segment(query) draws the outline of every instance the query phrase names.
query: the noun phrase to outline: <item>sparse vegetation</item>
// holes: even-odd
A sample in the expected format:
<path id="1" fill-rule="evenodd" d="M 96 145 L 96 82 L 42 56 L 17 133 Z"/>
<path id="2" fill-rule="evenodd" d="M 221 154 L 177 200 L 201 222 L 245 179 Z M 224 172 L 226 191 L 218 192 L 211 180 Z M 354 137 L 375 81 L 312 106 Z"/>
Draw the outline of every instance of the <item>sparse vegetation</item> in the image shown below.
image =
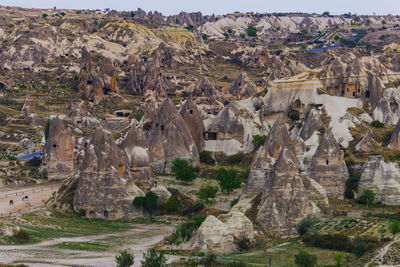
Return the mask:
<path id="1" fill-rule="evenodd" d="M 366 189 L 368 190 L 364 190 L 362 194 L 358 197 L 357 202 L 359 203 L 367 206 L 374 203 L 375 195 L 375 194 L 372 190 Z"/>
<path id="2" fill-rule="evenodd" d="M 389 229 L 393 237 L 394 240 L 395 235 L 399 233 L 400 233 L 400 222 L 396 221 L 394 222 L 393 222 L 389 225 Z"/>
<path id="3" fill-rule="evenodd" d="M 158 252 L 153 248 L 143 255 L 143 260 L 141 261 L 142 267 L 165 267 L 167 266 L 166 259 L 163 252 Z"/>
<path id="4" fill-rule="evenodd" d="M 202 34 L 202 38 L 204 41 L 208 40 L 208 34 L 204 34 L 206 33 Z"/>
<path id="5" fill-rule="evenodd" d="M 373 127 L 377 128 L 381 128 L 385 127 L 384 123 L 381 122 L 377 120 L 376 120 L 372 122 L 371 125 Z"/>
<path id="6" fill-rule="evenodd" d="M 257 28 L 253 26 L 249 26 L 247 30 L 247 35 L 251 37 L 256 37 L 257 35 Z"/>
<path id="7" fill-rule="evenodd" d="M 139 196 L 134 198 L 133 203 L 133 205 L 137 208 L 141 208 L 146 211 L 149 212 L 150 216 L 152 215 L 152 212 L 158 208 L 158 204 L 157 203 L 158 197 L 154 192 L 150 191 L 148 191 L 144 197 Z"/>
<path id="8" fill-rule="evenodd" d="M 295 257 L 295 264 L 300 267 L 312 267 L 316 266 L 318 261 L 316 256 L 303 251 L 300 251 Z"/>
<path id="9" fill-rule="evenodd" d="M 253 138 L 252 143 L 254 144 L 255 150 L 256 150 L 265 143 L 266 137 L 265 135 L 254 135 Z"/>
<path id="10" fill-rule="evenodd" d="M 197 194 L 199 198 L 200 199 L 204 201 L 209 202 L 216 197 L 216 195 L 218 191 L 218 187 L 216 186 L 208 185 L 204 185 L 206 186 L 202 186 L 198 192 L 198 194 Z"/>

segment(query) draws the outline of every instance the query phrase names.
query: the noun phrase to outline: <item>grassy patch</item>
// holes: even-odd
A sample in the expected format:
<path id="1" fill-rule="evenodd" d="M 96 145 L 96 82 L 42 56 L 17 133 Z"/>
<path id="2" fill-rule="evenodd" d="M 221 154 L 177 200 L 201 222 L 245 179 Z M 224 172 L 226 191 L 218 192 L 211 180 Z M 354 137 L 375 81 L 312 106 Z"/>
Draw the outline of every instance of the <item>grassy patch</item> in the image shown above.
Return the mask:
<path id="1" fill-rule="evenodd" d="M 62 249 L 78 250 L 93 251 L 98 251 L 102 252 L 103 251 L 107 251 L 111 249 L 112 248 L 108 245 L 99 243 L 89 242 L 66 242 L 59 244 L 58 244 L 51 247 L 56 247 Z"/>

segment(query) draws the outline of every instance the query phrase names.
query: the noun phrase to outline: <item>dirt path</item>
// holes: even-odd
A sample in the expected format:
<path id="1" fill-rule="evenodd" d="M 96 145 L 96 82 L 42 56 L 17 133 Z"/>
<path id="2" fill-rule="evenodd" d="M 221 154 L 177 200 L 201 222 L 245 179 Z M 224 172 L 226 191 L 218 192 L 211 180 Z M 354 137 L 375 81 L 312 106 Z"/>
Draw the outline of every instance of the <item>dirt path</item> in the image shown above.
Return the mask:
<path id="1" fill-rule="evenodd" d="M 54 184 L 50 185 L 33 185 L 17 187 L 5 188 L 0 188 L 0 217 L 7 216 L 12 216 L 19 213 L 24 213 L 36 208 L 40 207 L 44 205 L 44 201 L 47 201 L 54 191 L 58 190 L 58 188 L 62 185 L 58 184 Z M 24 196 L 28 196 L 28 200 L 22 200 Z M 10 205 L 10 201 L 12 201 L 14 205 Z"/>
<path id="2" fill-rule="evenodd" d="M 135 266 L 140 266 L 140 262 L 143 254 L 150 248 L 161 241 L 175 230 L 175 226 L 163 225 L 153 225 L 139 225 L 134 229 L 120 233 L 89 236 L 68 238 L 60 238 L 39 243 L 34 245 L 16 246 L 0 246 L 0 262 L 5 263 L 12 263 L 16 262 L 29 263 L 29 266 L 40 267 L 73 265 L 86 266 L 115 266 L 114 258 L 117 252 L 97 252 L 74 250 L 62 249 L 52 246 L 66 242 L 96 242 L 106 244 L 114 242 L 122 237 L 129 239 L 129 244 L 125 245 L 121 241 L 121 246 L 117 246 L 120 251 L 126 249 L 135 254 Z M 177 259 L 176 257 L 168 257 L 169 262 Z"/>

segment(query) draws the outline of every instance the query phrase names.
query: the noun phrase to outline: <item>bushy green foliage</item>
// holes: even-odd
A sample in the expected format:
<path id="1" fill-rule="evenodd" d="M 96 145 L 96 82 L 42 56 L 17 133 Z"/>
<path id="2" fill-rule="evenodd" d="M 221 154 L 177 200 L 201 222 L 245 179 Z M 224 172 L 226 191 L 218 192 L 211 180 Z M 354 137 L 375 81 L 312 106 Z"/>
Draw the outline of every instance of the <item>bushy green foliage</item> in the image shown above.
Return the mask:
<path id="1" fill-rule="evenodd" d="M 67 14 L 64 12 L 60 12 L 61 17 L 62 16 L 65 16 Z"/>
<path id="2" fill-rule="evenodd" d="M 400 222 L 399 222 L 395 221 L 397 222 L 393 222 L 389 225 L 389 229 L 393 236 L 393 240 L 395 236 L 395 235 L 399 233 L 400 233 Z"/>
<path id="3" fill-rule="evenodd" d="M 15 229 L 14 228 L 12 237 L 15 241 L 20 242 L 25 242 L 29 240 L 30 238 L 29 233 L 25 230 L 22 229 L 18 230 Z"/>
<path id="4" fill-rule="evenodd" d="M 205 150 L 201 152 L 200 151 L 199 157 L 200 155 L 200 162 L 203 163 L 210 165 L 214 165 L 215 164 L 215 160 L 213 159 L 212 154 L 210 151 L 205 151 Z"/>
<path id="5" fill-rule="evenodd" d="M 253 143 L 256 150 L 261 146 L 264 145 L 266 138 L 266 136 L 264 135 L 254 135 L 253 138 L 252 143 Z"/>
<path id="6" fill-rule="evenodd" d="M 194 26 L 192 25 L 188 25 L 185 27 L 188 31 L 193 32 Z"/>
<path id="7" fill-rule="evenodd" d="M 195 174 L 193 169 L 192 166 L 190 166 L 186 160 L 179 159 L 175 159 L 172 163 L 172 172 L 174 172 L 177 180 L 180 180 L 185 182 L 186 183 L 194 180 L 195 178 L 196 180 L 196 174 Z"/>
<path id="8" fill-rule="evenodd" d="M 229 34 L 232 34 L 233 32 L 231 28 L 228 28 L 227 31 Z"/>
<path id="9" fill-rule="evenodd" d="M 144 114 L 142 114 L 144 113 L 140 111 L 138 112 L 134 115 L 134 117 L 138 122 L 140 122 Z"/>
<path id="10" fill-rule="evenodd" d="M 44 18 L 48 17 L 48 14 L 44 13 L 42 15 L 43 19 Z"/>
<path id="11" fill-rule="evenodd" d="M 81 10 L 77 10 L 76 13 L 77 14 L 81 14 L 83 12 Z"/>
<path id="12" fill-rule="evenodd" d="M 378 128 L 382 128 L 386 125 L 385 124 L 377 120 L 374 120 L 371 124 L 372 127 Z"/>
<path id="13" fill-rule="evenodd" d="M 375 193 L 371 190 L 368 189 L 363 191 L 362 195 L 359 196 L 357 200 L 357 202 L 361 204 L 368 205 L 373 203 L 375 198 Z"/>
<path id="14" fill-rule="evenodd" d="M 182 208 L 182 204 L 180 200 L 175 196 L 171 196 L 168 200 L 162 203 L 161 204 L 160 208 L 166 212 L 169 213 L 173 213 L 178 211 Z"/>
<path id="15" fill-rule="evenodd" d="M 197 194 L 199 198 L 200 199 L 204 201 L 208 202 L 216 197 L 216 193 L 218 192 L 218 188 L 217 186 L 207 185 L 203 185 L 200 189 Z"/>
<path id="16" fill-rule="evenodd" d="M 203 215 L 199 215 L 195 217 L 195 223 L 196 227 L 200 227 L 200 226 L 204 221 L 206 218 L 207 217 Z"/>
<path id="17" fill-rule="evenodd" d="M 177 245 L 190 240 L 193 234 L 200 226 L 204 221 L 206 217 L 202 215 L 198 215 L 193 219 L 178 226 L 175 232 L 170 236 L 169 241 L 171 243 Z"/>
<path id="18" fill-rule="evenodd" d="M 257 36 L 257 28 L 253 26 L 249 26 L 247 30 L 247 35 L 253 37 Z"/>
<path id="19" fill-rule="evenodd" d="M 152 212 L 158 208 L 157 200 L 158 202 L 158 197 L 154 192 L 150 191 L 149 190 L 143 198 L 142 196 L 136 197 L 133 201 L 133 205 L 137 208 L 141 208 L 144 210 L 149 212 L 151 216 Z"/>
<path id="20" fill-rule="evenodd" d="M 163 252 L 156 252 L 154 248 L 153 248 L 143 255 L 143 260 L 141 261 L 142 267 L 165 267 L 167 266 L 166 259 Z"/>
<path id="21" fill-rule="evenodd" d="M 210 252 L 202 258 L 200 259 L 199 263 L 205 266 L 213 266 L 216 262 L 216 255 Z"/>
<path id="22" fill-rule="evenodd" d="M 329 16 L 330 14 L 330 12 L 329 11 L 325 11 L 325 13 L 324 11 L 322 15 L 325 16 Z"/>
<path id="23" fill-rule="evenodd" d="M 227 158 L 228 164 L 234 165 L 238 164 L 242 162 L 245 156 L 242 152 L 238 152 L 238 153 L 228 156 L 228 160 Z"/>
<path id="24" fill-rule="evenodd" d="M 230 203 L 231 208 L 232 207 L 238 203 L 239 202 L 239 198 L 237 198 L 233 199 Z"/>
<path id="25" fill-rule="evenodd" d="M 208 34 L 204 34 L 206 33 L 202 34 L 202 38 L 205 42 L 208 38 Z"/>
<path id="26" fill-rule="evenodd" d="M 341 253 L 336 253 L 333 258 L 334 258 L 336 265 L 336 267 L 340 267 L 342 264 L 342 259 L 343 257 Z"/>
<path id="27" fill-rule="evenodd" d="M 239 178 L 237 176 L 237 171 L 233 169 L 228 170 L 224 168 L 220 168 L 217 174 L 216 179 L 218 180 L 221 190 L 222 191 L 228 194 L 232 192 L 235 188 L 240 188 L 241 182 Z"/>
<path id="28" fill-rule="evenodd" d="M 50 127 L 51 123 L 51 121 L 49 118 L 46 122 L 45 130 L 44 132 L 45 136 L 45 140 L 47 140 L 49 136 Z"/>
<path id="29" fill-rule="evenodd" d="M 345 187 L 345 191 L 344 194 L 346 198 L 350 199 L 354 199 L 354 192 L 357 191 L 358 185 L 358 183 L 360 179 L 360 177 L 354 176 L 350 176 L 346 181 Z"/>
<path id="30" fill-rule="evenodd" d="M 308 254 L 308 253 L 303 251 L 299 251 L 297 255 L 295 255 L 295 263 L 297 266 L 304 267 L 312 267 L 317 266 L 317 263 L 318 261 L 316 256 L 312 254 Z"/>
<path id="31" fill-rule="evenodd" d="M 307 29 L 303 29 L 299 32 L 302 34 L 308 34 L 308 30 Z"/>
<path id="32" fill-rule="evenodd" d="M 245 180 L 247 180 L 250 174 L 251 170 L 250 168 L 246 168 L 246 170 L 241 174 L 241 178 Z"/>
<path id="33" fill-rule="evenodd" d="M 117 267 L 128 267 L 133 265 L 134 263 L 134 255 L 125 250 L 121 252 L 120 253 L 120 254 L 115 256 L 115 262 L 117 263 Z"/>
<path id="34" fill-rule="evenodd" d="M 316 222 L 315 218 L 314 218 L 311 216 L 307 216 L 307 217 L 302 219 L 298 225 L 297 227 L 297 231 L 301 236 L 310 231 Z"/>

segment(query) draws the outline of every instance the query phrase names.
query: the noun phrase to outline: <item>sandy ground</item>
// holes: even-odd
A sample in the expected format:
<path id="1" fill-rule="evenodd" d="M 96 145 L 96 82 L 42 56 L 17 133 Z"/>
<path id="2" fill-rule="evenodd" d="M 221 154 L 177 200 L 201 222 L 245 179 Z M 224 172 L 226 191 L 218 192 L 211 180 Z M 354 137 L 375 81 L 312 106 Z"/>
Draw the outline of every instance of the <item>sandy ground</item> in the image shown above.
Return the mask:
<path id="1" fill-rule="evenodd" d="M 134 229 L 126 232 L 110 234 L 89 236 L 68 238 L 60 238 L 32 245 L 10 246 L 0 246 L 0 262 L 5 263 L 12 263 L 16 261 L 26 263 L 31 267 L 76 265 L 81 266 L 116 266 L 114 259 L 117 253 L 113 252 L 94 252 L 75 250 L 60 249 L 55 247 L 49 247 L 65 242 L 88 242 L 93 241 L 107 243 L 107 240 L 112 242 L 113 238 L 117 239 L 120 237 L 129 237 L 130 244 L 121 246 L 121 250 L 127 249 L 135 255 L 135 262 L 134 266 L 141 266 L 140 262 L 143 254 L 150 248 L 161 241 L 175 230 L 175 226 L 163 225 L 139 225 Z M 177 260 L 179 257 L 168 256 L 168 262 Z"/>
<path id="2" fill-rule="evenodd" d="M 50 185 L 33 185 L 0 189 L 0 217 L 14 215 L 20 212 L 24 213 L 36 208 L 40 207 L 44 205 L 44 201 L 48 200 L 52 193 L 57 190 L 62 185 L 58 184 L 54 184 Z M 28 196 L 28 201 L 21 199 L 25 196 Z M 13 205 L 10 205 L 10 200 L 13 200 Z"/>

